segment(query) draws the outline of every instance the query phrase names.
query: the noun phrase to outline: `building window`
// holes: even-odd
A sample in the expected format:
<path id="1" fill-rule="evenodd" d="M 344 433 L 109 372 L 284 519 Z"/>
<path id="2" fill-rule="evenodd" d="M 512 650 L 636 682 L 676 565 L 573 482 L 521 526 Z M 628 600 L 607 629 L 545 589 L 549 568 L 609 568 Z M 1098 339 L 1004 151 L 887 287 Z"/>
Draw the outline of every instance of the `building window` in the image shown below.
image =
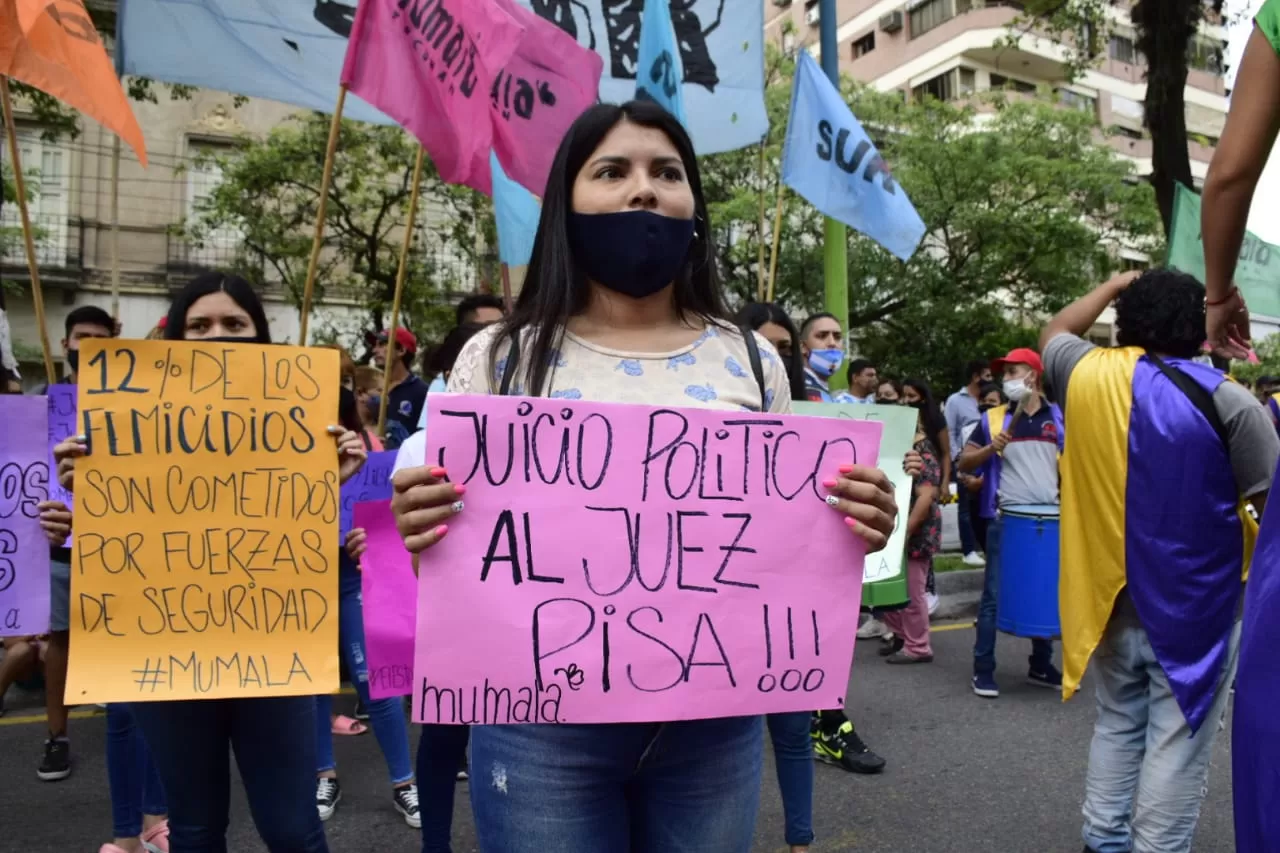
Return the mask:
<path id="1" fill-rule="evenodd" d="M 857 59 L 867 54 L 875 49 L 875 31 L 868 33 L 860 38 L 853 41 L 851 46 L 852 58 Z"/>
<path id="2" fill-rule="evenodd" d="M 1057 92 L 1059 103 L 1065 106 L 1094 116 L 1098 114 L 1097 98 L 1067 89 L 1059 88 Z"/>
<path id="3" fill-rule="evenodd" d="M 1028 94 L 1033 94 L 1037 92 L 1037 87 L 1035 84 L 1021 80 L 1009 78 L 999 74 L 992 73 L 990 76 L 990 88 L 994 90 L 1005 90 Z"/>
<path id="4" fill-rule="evenodd" d="M 220 160 L 235 151 L 231 146 L 193 141 L 188 144 L 186 207 L 185 213 L 188 222 L 199 222 L 204 204 L 223 181 L 223 166 Z M 186 262 L 195 266 L 211 268 L 230 266 L 236 259 L 244 237 L 240 228 L 224 225 L 210 229 L 201 229 L 200 239 L 187 246 Z"/>
<path id="5" fill-rule="evenodd" d="M 68 240 L 68 159 L 61 143 L 43 140 L 38 128 L 19 128 L 16 135 L 26 188 L 31 198 L 28 209 L 34 231 L 38 265 L 61 268 L 67 266 Z M 0 211 L 0 228 L 8 235 L 17 235 L 14 239 L 4 239 L 2 260 L 6 263 L 26 264 L 25 251 L 21 235 L 21 217 L 17 203 L 5 203 Z M 4 143 L 0 160 L 5 181 L 11 180 L 12 168 L 8 145 Z"/>
<path id="6" fill-rule="evenodd" d="M 1218 75 L 1224 74 L 1225 70 L 1223 43 L 1217 40 L 1196 36 L 1188 46 L 1188 65 L 1192 68 Z"/>
<path id="7" fill-rule="evenodd" d="M 910 9 L 909 18 L 910 38 L 915 38 L 942 24 L 954 16 L 955 0 L 924 0 L 926 1 Z"/>
<path id="8" fill-rule="evenodd" d="M 1111 59 L 1129 64 L 1143 64 L 1142 56 L 1132 39 L 1124 36 L 1114 35 L 1110 38 L 1109 49 L 1109 55 Z"/>
<path id="9" fill-rule="evenodd" d="M 961 67 L 946 72 L 912 88 L 912 99 L 918 102 L 929 96 L 944 102 L 972 93 L 976 87 L 976 76 L 973 69 Z"/>

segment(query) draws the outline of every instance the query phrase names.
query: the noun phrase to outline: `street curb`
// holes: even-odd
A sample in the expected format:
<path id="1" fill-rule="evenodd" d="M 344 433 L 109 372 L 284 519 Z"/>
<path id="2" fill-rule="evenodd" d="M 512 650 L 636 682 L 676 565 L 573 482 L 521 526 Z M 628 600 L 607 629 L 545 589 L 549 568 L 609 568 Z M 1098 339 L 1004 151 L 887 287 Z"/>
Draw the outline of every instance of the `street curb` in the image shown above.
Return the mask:
<path id="1" fill-rule="evenodd" d="M 946 621 L 976 618 L 984 584 L 985 569 L 974 569 L 939 573 L 935 574 L 935 591 L 939 598 L 938 606 L 931 617 L 931 621 Z"/>

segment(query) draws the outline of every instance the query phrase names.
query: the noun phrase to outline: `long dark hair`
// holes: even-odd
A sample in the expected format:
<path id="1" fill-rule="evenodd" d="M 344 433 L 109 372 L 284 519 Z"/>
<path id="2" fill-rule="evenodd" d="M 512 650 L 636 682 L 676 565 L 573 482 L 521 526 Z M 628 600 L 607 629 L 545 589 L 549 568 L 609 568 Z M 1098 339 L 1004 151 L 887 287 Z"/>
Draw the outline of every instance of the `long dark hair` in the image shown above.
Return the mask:
<path id="1" fill-rule="evenodd" d="M 921 397 L 921 403 L 917 404 L 922 413 L 926 431 L 931 439 L 937 444 L 937 436 L 947 429 L 946 421 L 932 393 L 929 385 L 922 380 L 914 378 L 908 378 L 903 380 L 902 384 L 904 388 L 909 387 L 916 391 Z"/>
<path id="2" fill-rule="evenodd" d="M 791 318 L 775 303 L 752 302 L 744 306 L 738 313 L 735 319 L 738 324 L 753 330 L 758 330 L 767 323 L 779 325 L 787 331 L 791 339 L 791 356 L 783 359 L 789 381 L 792 399 L 796 401 L 807 401 L 807 397 L 804 381 L 800 339 L 799 333 Z"/>
<path id="3" fill-rule="evenodd" d="M 262 303 L 252 286 L 243 278 L 218 272 L 207 272 L 195 277 L 174 297 L 168 314 L 164 331 L 164 340 L 185 340 L 187 315 L 194 303 L 205 296 L 223 291 L 242 309 L 246 312 L 254 323 L 256 333 L 251 342 L 267 344 L 271 343 L 269 326 Z"/>
<path id="4" fill-rule="evenodd" d="M 486 325 L 474 323 L 468 323 L 454 326 L 439 345 L 428 354 L 424 353 L 423 365 L 425 373 L 432 376 L 448 373 L 452 370 L 466 343 L 476 334 L 484 329 Z"/>
<path id="5" fill-rule="evenodd" d="M 573 186 L 580 170 L 608 133 L 622 121 L 662 131 L 678 151 L 695 201 L 695 234 L 682 269 L 675 278 L 673 299 L 678 313 L 710 323 L 723 322 L 727 317 L 711 248 L 710 225 L 694 150 L 686 131 L 672 115 L 654 102 L 630 101 L 621 105 L 597 104 L 585 111 L 569 128 L 559 146 L 547 182 L 538 229 L 522 289 L 509 317 L 503 322 L 490 353 L 490 372 L 496 374 L 497 354 L 503 343 L 529 329 L 528 346 L 522 348 L 525 394 L 540 395 L 554 368 L 552 353 L 569 318 L 585 310 L 590 294 L 588 282 L 572 255 L 568 226 Z"/>

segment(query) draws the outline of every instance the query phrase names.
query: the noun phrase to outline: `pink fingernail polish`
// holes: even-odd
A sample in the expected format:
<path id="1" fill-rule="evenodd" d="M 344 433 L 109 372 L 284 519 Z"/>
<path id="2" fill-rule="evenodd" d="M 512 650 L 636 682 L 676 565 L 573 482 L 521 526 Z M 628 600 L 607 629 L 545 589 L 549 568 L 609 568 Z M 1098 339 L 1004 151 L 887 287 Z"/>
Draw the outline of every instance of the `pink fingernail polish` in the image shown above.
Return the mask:
<path id="1" fill-rule="evenodd" d="M 430 476 L 437 478 L 441 478 L 446 477 L 447 473 L 446 469 L 439 467 L 433 467 L 429 472 Z"/>
<path id="2" fill-rule="evenodd" d="M 466 490 L 466 485 L 458 483 L 460 484 L 454 484 L 454 490 L 456 494 L 460 496 L 465 494 Z"/>
<path id="3" fill-rule="evenodd" d="M 854 466 L 851 464 L 841 464 L 838 470 L 843 474 L 847 474 L 852 472 Z"/>
<path id="4" fill-rule="evenodd" d="M 849 516 L 844 516 L 843 520 L 846 525 L 852 529 L 856 529 L 857 521 Z"/>
<path id="5" fill-rule="evenodd" d="M 449 529 L 447 525 L 441 525 L 435 528 L 433 532 L 437 540 L 443 538 L 447 533 Z"/>
<path id="6" fill-rule="evenodd" d="M 827 478 L 822 481 L 822 485 L 827 488 L 834 488 L 837 484 L 837 480 L 834 478 Z"/>

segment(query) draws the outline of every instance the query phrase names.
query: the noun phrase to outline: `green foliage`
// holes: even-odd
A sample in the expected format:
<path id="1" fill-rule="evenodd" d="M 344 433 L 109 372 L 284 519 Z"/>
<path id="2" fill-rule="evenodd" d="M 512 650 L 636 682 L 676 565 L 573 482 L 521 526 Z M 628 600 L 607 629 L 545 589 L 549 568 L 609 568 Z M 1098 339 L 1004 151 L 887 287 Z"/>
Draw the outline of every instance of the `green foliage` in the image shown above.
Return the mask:
<path id="1" fill-rule="evenodd" d="M 1150 186 L 1135 179 L 1131 164 L 1095 141 L 1092 116 L 1039 101 L 995 95 L 971 104 L 904 102 L 900 95 L 846 85 L 846 97 L 930 229 L 919 252 L 905 265 L 869 239 L 851 231 L 848 240 L 850 327 L 857 351 L 876 360 L 892 376 L 917 376 L 948 385 L 957 366 L 972 357 L 991 355 L 1015 345 L 1032 345 L 1041 320 L 1113 272 L 1118 245 L 1155 248 L 1161 225 Z M 791 61 L 771 51 L 774 81 L 766 94 L 774 130 L 766 149 L 765 182 L 760 182 L 757 148 L 703 158 L 703 180 L 719 239 L 719 261 L 729 287 L 740 301 L 757 298 L 759 187 L 766 187 L 770 233 L 790 91 Z M 798 317 L 823 307 L 822 219 L 808 203 L 788 192 L 784 201 L 775 298 Z"/>
<path id="2" fill-rule="evenodd" d="M 1233 361 L 1231 367 L 1231 375 L 1238 379 L 1252 383 L 1263 375 L 1280 376 L 1280 334 L 1272 334 L 1255 342 L 1255 351 L 1259 360 L 1259 364 L 1252 364 L 1247 362 Z"/>
<path id="3" fill-rule="evenodd" d="M 263 139 L 246 139 L 234 153 L 216 158 L 223 172 L 220 184 L 197 206 L 197 215 L 183 226 L 183 234 L 199 245 L 220 231 L 239 234 L 241 250 L 231 267 L 258 285 L 281 285 L 295 304 L 301 302 L 316 221 L 330 118 L 314 112 L 285 122 Z M 398 128 L 343 121 L 328 198 L 324 242 L 317 275 L 314 304 L 322 304 L 327 296 L 349 299 L 366 308 L 373 327 L 380 328 L 391 305 L 409 203 L 417 141 Z M 424 164 L 419 205 L 420 224 L 423 208 L 445 209 L 448 222 L 440 227 L 416 228 L 408 262 L 403 307 L 405 321 L 420 335 L 434 335 L 452 325 L 448 292 L 471 287 L 470 273 L 463 265 L 442 263 L 444 249 L 465 257 L 475 256 L 475 223 L 491 239 L 493 225 L 487 199 L 479 200 L 473 191 L 444 185 L 428 159 Z M 357 333 L 357 329 L 327 329 L 324 334 L 341 337 Z"/>

